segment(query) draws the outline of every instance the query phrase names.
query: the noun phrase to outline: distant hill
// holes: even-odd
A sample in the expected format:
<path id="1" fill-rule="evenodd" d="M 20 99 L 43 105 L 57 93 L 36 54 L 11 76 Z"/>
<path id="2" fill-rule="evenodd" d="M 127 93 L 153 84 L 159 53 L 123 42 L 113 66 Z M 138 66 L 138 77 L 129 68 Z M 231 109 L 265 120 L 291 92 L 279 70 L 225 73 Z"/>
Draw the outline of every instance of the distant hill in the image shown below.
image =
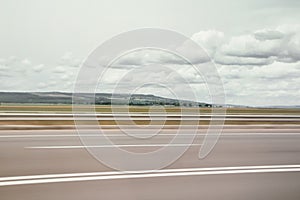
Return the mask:
<path id="1" fill-rule="evenodd" d="M 212 105 L 207 103 L 190 101 L 186 100 L 180 100 L 168 98 L 161 97 L 153 95 L 135 94 L 131 95 L 125 94 L 115 94 L 113 95 L 109 93 L 95 93 L 95 104 L 102 105 L 108 105 L 112 104 L 123 105 L 139 105 L 143 106 L 150 105 L 163 105 L 176 106 L 180 106 L 197 107 L 211 107 Z M 58 92 L 0 92 L 0 103 L 25 103 L 56 104 L 72 104 L 72 93 Z M 91 94 L 80 94 L 80 98 L 82 99 L 82 102 L 87 102 L 84 100 L 90 99 Z"/>

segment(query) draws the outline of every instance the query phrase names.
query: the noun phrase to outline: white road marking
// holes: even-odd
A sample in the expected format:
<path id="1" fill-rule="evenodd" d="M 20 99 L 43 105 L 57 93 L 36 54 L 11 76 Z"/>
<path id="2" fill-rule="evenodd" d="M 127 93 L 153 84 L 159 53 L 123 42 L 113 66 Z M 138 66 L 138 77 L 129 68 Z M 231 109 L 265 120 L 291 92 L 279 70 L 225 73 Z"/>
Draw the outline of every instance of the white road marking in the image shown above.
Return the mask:
<path id="1" fill-rule="evenodd" d="M 103 145 L 85 146 L 47 146 L 39 146 L 25 147 L 23 148 L 30 149 L 74 149 L 91 148 L 107 148 L 124 147 L 163 147 L 167 146 L 176 147 L 195 146 L 200 146 L 203 144 L 127 144 L 119 145 L 121 144 L 117 144 L 115 145 Z"/>
<path id="2" fill-rule="evenodd" d="M 300 172 L 300 165 L 271 165 L 269 166 L 248 166 L 226 167 L 199 168 L 175 169 L 154 170 L 134 171 L 126 171 L 128 172 L 120 171 L 101 172 L 81 173 L 58 174 L 40 175 L 23 176 L 9 177 L 4 177 L 0 178 L 0 186 L 24 185 L 31 184 L 51 183 L 84 181 L 103 180 L 127 179 L 146 178 L 165 177 L 188 176 L 211 175 L 241 174 L 258 173 L 269 173 L 292 172 Z"/>
<path id="3" fill-rule="evenodd" d="M 243 132 L 245 133 L 225 133 L 221 134 L 221 137 L 226 136 L 275 136 L 300 136 L 300 133 L 296 132 L 270 133 L 247 133 Z M 23 134 L 19 135 L 15 134 L 10 134 L 12 135 L 0 135 L 0 138 L 21 138 L 50 137 L 80 137 L 78 136 L 80 135 L 72 134 L 29 134 L 31 135 Z M 84 135 L 79 136 L 81 137 L 105 137 L 103 136 L 110 137 L 127 137 L 129 138 L 132 137 L 125 134 L 107 134 L 103 135 L 99 134 L 88 134 Z M 195 135 L 193 134 L 182 134 L 178 135 L 179 134 L 166 133 L 168 134 L 159 134 L 155 137 L 162 136 L 176 136 L 176 135 L 180 136 L 181 137 Z M 153 134 L 133 134 L 136 136 L 153 136 Z M 196 134 L 196 136 L 205 136 L 208 134 Z M 209 134 L 212 135 L 218 135 L 216 134 Z"/>
<path id="4" fill-rule="evenodd" d="M 172 169 L 150 170 L 128 171 L 113 171 L 97 172 L 75 173 L 56 174 L 34 175 L 20 176 L 4 177 L 0 177 L 0 181 L 25 180 L 32 179 L 54 178 L 72 177 L 89 176 L 109 175 L 130 174 L 154 173 L 159 173 L 180 172 L 184 172 L 203 171 L 207 171 L 228 170 L 236 170 L 257 169 L 266 169 L 287 168 L 300 168 L 300 165 L 263 165 L 261 166 L 245 166 L 223 167 L 217 167 L 195 168 L 190 168 Z"/>

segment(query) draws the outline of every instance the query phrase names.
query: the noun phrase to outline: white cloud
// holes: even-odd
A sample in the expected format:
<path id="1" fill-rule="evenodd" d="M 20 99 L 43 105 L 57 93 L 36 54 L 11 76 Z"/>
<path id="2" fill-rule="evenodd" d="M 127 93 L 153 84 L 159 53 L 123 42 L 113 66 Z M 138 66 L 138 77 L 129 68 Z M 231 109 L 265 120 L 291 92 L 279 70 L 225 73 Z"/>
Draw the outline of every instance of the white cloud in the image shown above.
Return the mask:
<path id="1" fill-rule="evenodd" d="M 245 57 L 237 56 L 225 55 L 227 54 L 217 52 L 215 55 L 214 60 L 217 64 L 226 65 L 231 65 L 250 66 L 259 66 L 268 65 L 274 62 L 275 58 L 273 56 L 265 58 L 261 57 Z"/>
<path id="2" fill-rule="evenodd" d="M 38 65 L 32 67 L 34 68 L 32 68 L 34 72 L 40 72 L 44 70 L 45 66 L 44 64 L 40 64 Z"/>
<path id="3" fill-rule="evenodd" d="M 27 59 L 23 59 L 21 62 L 22 65 L 26 66 L 30 66 L 32 64 L 31 61 L 26 58 Z"/>
<path id="4" fill-rule="evenodd" d="M 54 68 L 53 71 L 55 73 L 61 74 L 62 73 L 66 73 L 66 71 L 67 71 L 65 66 L 58 66 Z"/>
<path id="5" fill-rule="evenodd" d="M 295 62 L 300 61 L 300 24 L 296 24 L 294 25 L 285 25 L 272 29 L 268 28 L 254 31 L 250 33 L 238 35 L 226 38 L 223 32 L 213 30 L 201 31 L 193 35 L 191 38 L 205 48 L 213 60 L 217 63 L 224 65 L 239 65 L 243 66 L 252 65 L 262 66 L 271 64 L 275 61 L 284 62 Z"/>
<path id="6" fill-rule="evenodd" d="M 227 65 L 219 66 L 219 73 L 223 80 L 225 90 L 227 97 L 227 103 L 241 104 L 246 105 L 298 105 L 300 97 L 299 89 L 300 79 L 300 63 L 287 63 L 275 62 L 269 65 L 249 67 L 242 67 L 235 65 Z"/>
<path id="7" fill-rule="evenodd" d="M 259 58 L 267 58 L 269 57 L 278 55 L 281 45 L 281 41 L 279 40 L 257 40 L 253 34 L 247 34 L 249 35 L 244 35 L 233 37 L 230 40 L 227 44 L 221 46 L 220 51 L 224 54 L 229 56 L 242 57 Z"/>
<path id="8" fill-rule="evenodd" d="M 124 55 L 118 58 L 114 64 L 113 62 L 113 67 L 119 68 L 130 67 L 130 68 L 135 67 L 143 66 L 153 64 L 186 64 L 185 60 L 180 57 L 168 52 L 164 51 L 165 50 L 147 49 L 140 49 L 142 50 L 137 50 Z"/>
<path id="9" fill-rule="evenodd" d="M 249 33 L 230 37 L 221 32 L 214 30 L 202 31 L 193 35 L 192 39 L 205 48 L 216 64 L 223 82 L 227 98 L 227 103 L 247 105 L 294 105 L 299 104 L 300 95 L 299 91 L 300 79 L 300 28 L 296 25 L 284 25 L 273 29 L 267 28 L 253 31 Z M 148 49 L 129 53 L 118 59 L 107 72 L 98 88 L 100 92 L 112 92 L 116 83 L 122 78 L 120 90 L 125 92 L 145 84 L 139 91 L 164 96 L 173 96 L 162 85 L 169 87 L 180 94 L 182 98 L 192 98 L 190 90 L 186 89 L 184 82 L 189 82 L 198 97 L 199 101 L 210 101 L 209 93 L 204 82 L 198 73 L 181 58 L 169 52 L 152 50 Z M 0 73 L 1 81 L 0 90 L 11 91 L 72 91 L 81 60 L 77 58 L 71 52 L 67 52 L 53 64 L 40 64 L 25 58 L 21 59 L 13 56 L 0 59 Z M 186 53 L 193 62 L 206 64 L 207 56 L 183 45 L 179 51 Z"/>
<path id="10" fill-rule="evenodd" d="M 241 35 L 232 37 L 226 44 L 222 45 L 218 48 L 218 56 L 215 61 L 222 64 L 229 64 L 244 65 L 248 63 L 251 65 L 265 65 L 273 63 L 274 61 L 285 62 L 295 62 L 300 61 L 300 25 L 291 25 L 287 26 L 282 26 L 275 29 L 264 29 L 255 31 L 251 34 Z"/>
<path id="11" fill-rule="evenodd" d="M 266 40 L 273 40 L 282 39 L 284 36 L 285 35 L 281 32 L 277 30 L 267 29 L 261 29 L 263 30 L 258 30 L 254 32 L 254 35 L 255 39 L 263 41 Z"/>
<path id="12" fill-rule="evenodd" d="M 73 53 L 68 51 L 68 52 L 65 53 L 61 58 L 59 62 L 60 65 L 68 66 L 70 67 L 74 67 L 78 68 L 80 65 L 82 61 L 82 59 L 76 58 L 74 57 Z"/>
<path id="13" fill-rule="evenodd" d="M 225 37 L 224 33 L 219 31 L 213 30 L 209 30 L 205 31 L 201 31 L 197 33 L 196 33 L 190 38 L 207 50 L 209 55 L 213 57 L 215 53 L 215 52 L 225 41 Z"/>

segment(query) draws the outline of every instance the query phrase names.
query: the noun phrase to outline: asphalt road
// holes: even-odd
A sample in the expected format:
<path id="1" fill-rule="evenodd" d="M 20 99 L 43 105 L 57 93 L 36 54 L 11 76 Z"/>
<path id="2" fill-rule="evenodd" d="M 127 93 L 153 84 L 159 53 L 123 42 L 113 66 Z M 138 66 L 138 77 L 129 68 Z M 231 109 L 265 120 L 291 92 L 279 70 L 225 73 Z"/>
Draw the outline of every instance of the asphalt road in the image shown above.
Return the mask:
<path id="1" fill-rule="evenodd" d="M 0 200 L 29 199 L 79 199 L 173 199 L 256 199 L 291 199 L 300 200 L 300 128 L 296 125 L 288 125 L 254 126 L 248 125 L 246 126 L 226 126 L 217 144 L 209 156 L 202 160 L 198 159 L 198 154 L 205 135 L 205 128 L 200 130 L 192 146 L 185 152 L 183 156 L 166 168 L 157 171 L 121 172 L 109 168 L 93 157 L 83 146 L 75 130 L 0 130 Z M 177 130 L 171 128 L 150 139 L 134 139 L 125 135 L 117 129 L 111 128 L 106 131 L 107 136 L 112 140 L 114 144 L 128 151 L 137 152 L 149 152 L 161 147 L 170 142 Z M 88 137 L 100 142 L 104 137 L 96 136 L 97 132 L 90 130 Z M 100 145 L 92 148 L 106 149 L 112 147 Z M 189 134 L 188 127 L 183 133 L 183 138 Z M 177 145 L 185 145 L 183 142 Z"/>

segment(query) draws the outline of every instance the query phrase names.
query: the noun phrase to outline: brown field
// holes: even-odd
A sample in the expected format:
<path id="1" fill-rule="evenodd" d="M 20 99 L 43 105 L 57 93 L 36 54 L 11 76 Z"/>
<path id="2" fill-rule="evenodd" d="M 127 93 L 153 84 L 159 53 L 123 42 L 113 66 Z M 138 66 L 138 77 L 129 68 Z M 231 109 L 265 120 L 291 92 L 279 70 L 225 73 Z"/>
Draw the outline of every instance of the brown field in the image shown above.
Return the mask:
<path id="1" fill-rule="evenodd" d="M 0 112 L 4 113 L 11 112 L 15 112 L 52 113 L 68 113 L 72 112 L 72 105 L 0 105 Z M 300 109 L 283 109 L 249 108 L 227 108 L 225 113 L 229 114 L 293 114 L 295 115 L 300 114 Z M 29 125 L 50 126 L 69 125 L 73 125 L 76 123 L 72 120 L 66 120 L 62 121 L 58 120 L 18 120 L 14 121 L 10 120 L 6 120 L 3 116 L 1 121 L 0 119 L 0 126 L 7 125 Z M 227 125 L 243 125 L 266 124 L 292 124 L 290 125 L 300 124 L 300 121 L 267 121 L 269 120 L 261 121 L 255 121 L 251 120 L 247 121 L 239 120 L 241 121 L 233 121 L 228 120 L 224 122 Z M 190 111 L 204 113 L 206 114 L 211 113 L 212 108 L 192 108 L 170 107 L 165 107 L 167 113 L 179 113 L 182 111 L 186 112 Z M 151 107 L 141 106 L 133 106 L 129 107 L 122 106 L 118 107 L 114 107 L 114 111 L 121 112 L 125 112 L 128 110 L 133 113 L 143 113 L 152 112 L 148 110 Z M 191 124 L 208 125 L 211 121 L 198 121 L 200 122 L 192 121 L 186 121 L 182 122 L 178 120 L 173 120 L 170 118 L 164 123 L 167 125 Z M 117 122 L 114 120 L 99 120 L 99 124 L 102 125 L 130 124 L 130 121 L 123 121 Z M 104 112 L 107 113 L 112 112 L 111 106 L 96 106 L 96 111 L 100 113 Z M 160 124 L 163 122 L 159 121 L 141 120 L 143 121 L 135 121 L 133 122 L 139 125 L 148 125 L 151 121 L 151 124 Z M 87 125 L 89 125 L 89 122 L 83 122 Z M 151 110 L 153 111 L 153 106 Z"/>
<path id="2" fill-rule="evenodd" d="M 72 120 L 66 121 L 53 120 L 49 121 L 45 120 L 40 121 L 36 120 L 12 121 L 6 121 L 2 120 L 1 122 L 0 120 L 0 126 L 3 125 L 37 125 L 41 126 L 46 125 L 73 125 L 76 123 Z M 224 125 L 245 125 L 264 124 L 281 124 L 300 125 L 300 121 L 269 121 L 265 120 L 267 121 L 225 121 Z M 111 120 L 105 120 L 101 121 L 98 121 L 100 125 L 114 125 L 118 124 L 123 125 L 130 124 L 133 122 L 131 121 L 127 121 L 129 122 L 124 121 L 118 122 Z M 177 120 L 169 120 L 164 123 L 166 125 L 194 125 L 198 123 L 196 122 L 189 122 L 191 123 L 186 122 L 182 123 L 181 121 Z M 152 125 L 161 125 L 161 121 L 156 123 L 148 120 L 143 120 L 141 121 L 133 121 L 135 124 L 140 125 L 147 125 L 151 122 Z M 209 125 L 209 121 L 199 121 L 198 124 L 201 125 Z M 84 125 L 92 125 L 95 123 L 91 122 L 84 122 Z"/>

